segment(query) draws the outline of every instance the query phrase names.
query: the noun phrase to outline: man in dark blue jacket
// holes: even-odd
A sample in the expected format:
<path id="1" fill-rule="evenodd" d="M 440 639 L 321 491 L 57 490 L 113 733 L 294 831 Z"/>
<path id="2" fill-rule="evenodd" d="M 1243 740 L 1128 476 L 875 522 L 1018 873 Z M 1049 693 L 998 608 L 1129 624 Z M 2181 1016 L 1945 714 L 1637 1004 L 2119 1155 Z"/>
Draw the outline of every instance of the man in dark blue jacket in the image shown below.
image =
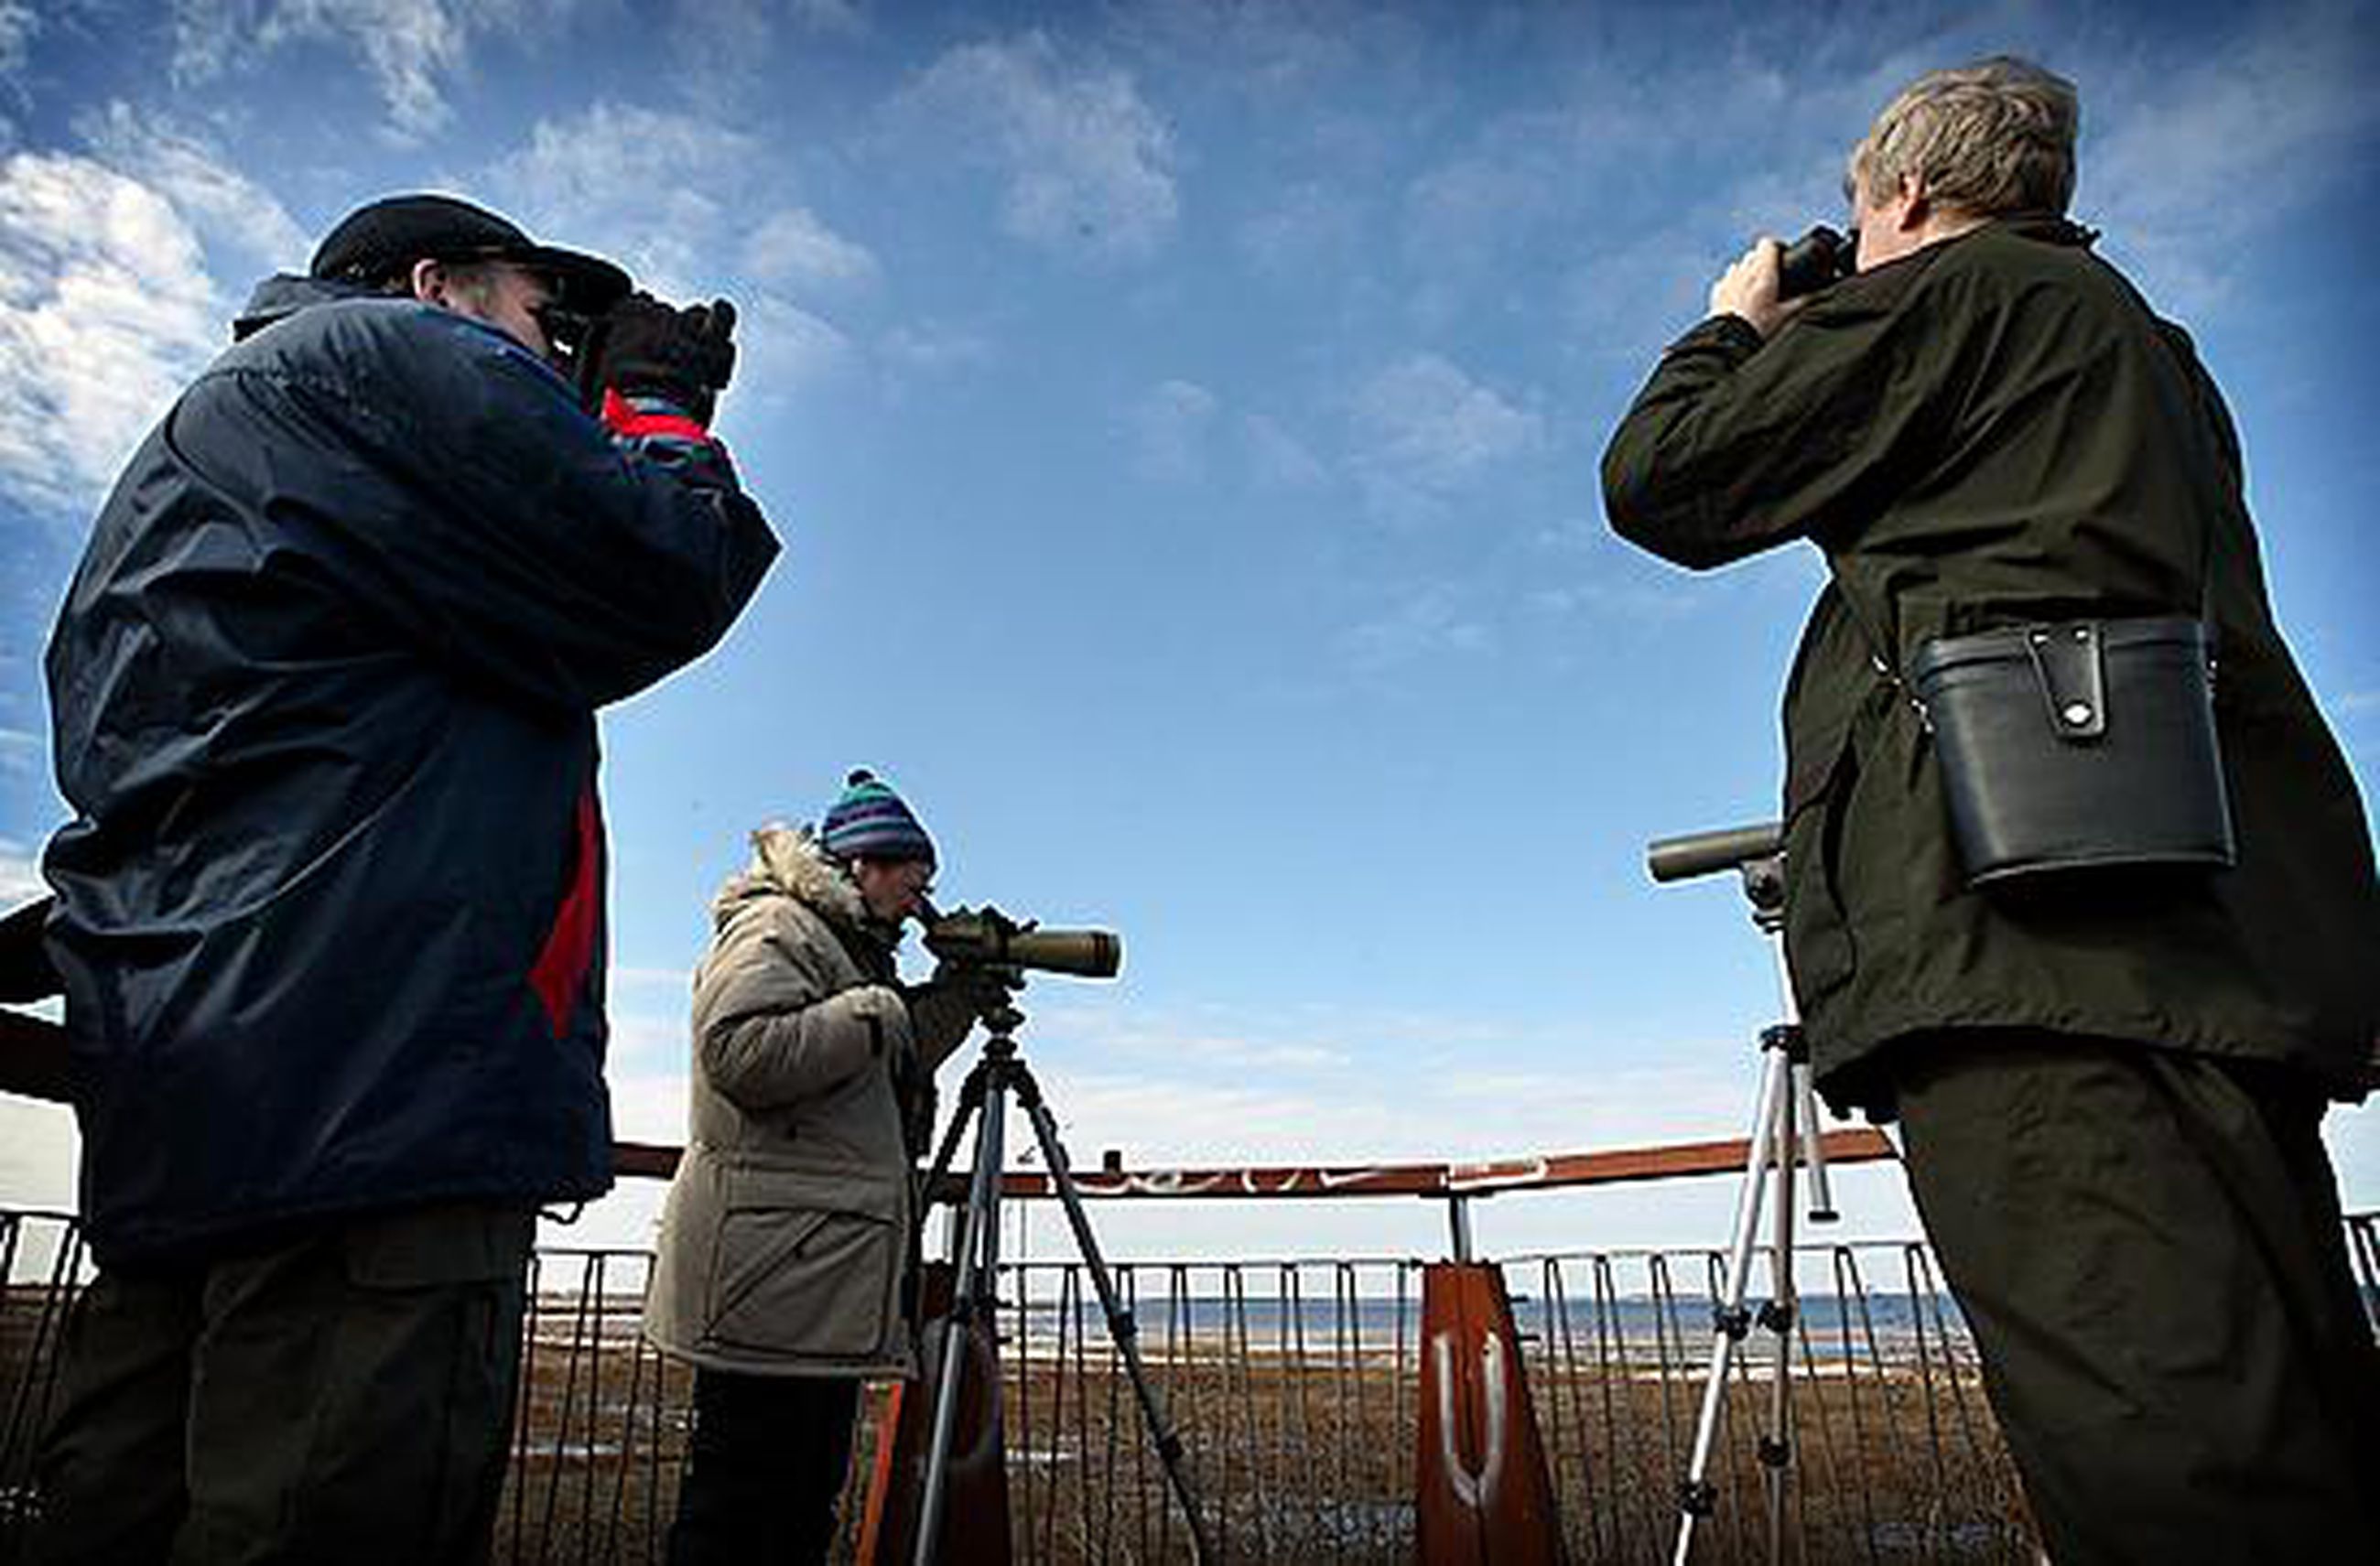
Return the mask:
<path id="1" fill-rule="evenodd" d="M 48 845 L 52 953 L 65 984 L 82 1147 L 81 1212 L 99 1275 L 69 1329 L 59 1415 L 42 1453 L 35 1559 L 448 1560 L 483 1552 L 504 1470 L 528 1256 L 538 1204 L 595 1197 L 610 1184 L 602 999 L 602 838 L 594 711 L 700 656 L 726 632 L 779 547 L 706 425 L 733 365 L 732 306 L 664 307 L 603 261 L 540 246 L 504 219 L 452 198 L 409 195 L 362 207 L 326 237 L 309 273 L 261 285 L 229 349 L 188 389 L 134 456 L 99 516 L 47 651 L 58 783 L 77 816 Z"/>

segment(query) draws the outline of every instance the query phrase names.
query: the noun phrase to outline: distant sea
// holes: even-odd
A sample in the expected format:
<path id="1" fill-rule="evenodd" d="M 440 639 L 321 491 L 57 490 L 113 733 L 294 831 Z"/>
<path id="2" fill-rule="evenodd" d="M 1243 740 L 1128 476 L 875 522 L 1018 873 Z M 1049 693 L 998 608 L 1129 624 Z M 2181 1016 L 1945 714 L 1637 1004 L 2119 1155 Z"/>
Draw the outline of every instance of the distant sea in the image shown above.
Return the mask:
<path id="1" fill-rule="evenodd" d="M 1144 1355 L 1160 1354 L 1169 1335 L 1202 1347 L 1242 1346 L 1255 1354 L 1301 1353 L 1311 1360 L 1342 1353 L 1368 1356 L 1416 1352 L 1422 1323 L 1418 1294 L 1404 1298 L 1307 1299 L 1298 1304 L 1274 1296 L 1193 1296 L 1170 1306 L 1162 1298 L 1146 1301 L 1137 1321 Z M 1540 1299 L 1514 1301 L 1515 1329 L 1524 1341 L 1542 1340 L 1579 1359 L 1625 1354 L 1632 1362 L 1658 1353 L 1665 1340 L 1672 1355 L 1706 1356 L 1714 1331 L 1709 1301 L 1683 1296 L 1669 1303 L 1640 1294 L 1598 1302 L 1572 1298 L 1560 1314 Z M 1849 1296 L 1827 1293 L 1804 1295 L 1797 1305 L 1811 1356 L 1820 1360 L 1876 1354 L 1897 1360 L 1913 1357 L 1921 1342 L 1939 1345 L 1947 1336 L 1962 1356 L 1973 1353 L 1966 1324 L 1949 1294 Z M 1062 1327 L 1069 1343 L 1078 1333 L 1087 1348 L 1104 1349 L 1109 1335 L 1095 1295 L 1085 1295 L 1078 1309 L 1069 1302 Z M 1024 1314 L 1026 1341 L 1035 1353 L 1053 1350 L 1062 1335 L 1059 1307 L 1036 1300 Z M 1743 1340 L 1748 1348 L 1765 1353 L 1768 1333 L 1755 1323 Z M 1014 1335 L 1018 1318 L 1012 1304 L 1000 1313 L 1002 1332 Z M 1747 1304 L 1756 1314 L 1763 1299 L 1755 1294 Z"/>

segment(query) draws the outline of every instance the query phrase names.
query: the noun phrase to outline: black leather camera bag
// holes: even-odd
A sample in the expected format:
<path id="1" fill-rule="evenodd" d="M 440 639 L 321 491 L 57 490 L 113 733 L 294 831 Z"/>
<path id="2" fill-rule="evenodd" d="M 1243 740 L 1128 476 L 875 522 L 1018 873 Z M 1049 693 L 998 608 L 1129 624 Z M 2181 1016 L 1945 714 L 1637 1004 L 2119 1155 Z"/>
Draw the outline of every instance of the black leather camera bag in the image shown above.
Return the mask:
<path id="1" fill-rule="evenodd" d="M 1934 739 L 1953 834 L 1970 887 L 2092 868 L 2154 865 L 2226 868 L 2235 863 L 2235 846 L 2213 710 L 2215 662 L 2209 632 L 2199 617 L 2160 616 L 2030 625 L 1924 642 L 1902 686 Z"/>

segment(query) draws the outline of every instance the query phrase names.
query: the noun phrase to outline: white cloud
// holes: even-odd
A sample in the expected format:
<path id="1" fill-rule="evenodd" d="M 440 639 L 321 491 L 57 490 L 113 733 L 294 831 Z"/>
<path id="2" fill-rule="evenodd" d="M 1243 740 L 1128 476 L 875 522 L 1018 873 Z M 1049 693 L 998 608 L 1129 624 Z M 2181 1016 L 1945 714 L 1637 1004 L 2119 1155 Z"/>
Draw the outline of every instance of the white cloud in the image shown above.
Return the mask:
<path id="1" fill-rule="evenodd" d="M 690 1081 L 685 1061 L 679 1060 L 674 1070 L 615 1071 L 609 1073 L 615 1139 L 675 1146 L 686 1137 Z"/>
<path id="2" fill-rule="evenodd" d="M 808 30 L 820 34 L 853 38 L 865 37 L 870 29 L 864 8 L 853 0 L 787 0 L 781 6 L 783 12 Z"/>
<path id="3" fill-rule="evenodd" d="M 32 42 L 41 30 L 41 18 L 25 0 L 0 0 L 0 86 L 12 91 L 18 91 Z"/>
<path id="4" fill-rule="evenodd" d="M 1559 285 L 1558 315 L 1574 340 L 1591 350 L 1631 383 L 1646 373 L 1663 346 L 1704 316 L 1708 285 L 1733 257 L 1708 245 L 1712 231 L 1678 222 L 1628 234 L 1568 267 Z"/>
<path id="5" fill-rule="evenodd" d="M 739 350 L 736 387 L 768 396 L 808 384 L 830 373 L 847 359 L 853 352 L 850 339 L 840 327 L 774 293 L 758 292 L 743 304 L 737 333 Z"/>
<path id="6" fill-rule="evenodd" d="M 67 1106 L 0 1094 L 0 1207 L 72 1212 L 76 1204 L 76 1172 L 79 1145 L 74 1114 Z M 18 1279 L 27 1275 L 20 1261 Z"/>
<path id="7" fill-rule="evenodd" d="M 1415 181 L 1405 196 L 1406 245 L 1412 255 L 1436 268 L 1458 261 L 1468 265 L 1487 264 L 1510 256 L 1533 225 L 1555 212 L 1575 187 L 1562 178 L 1560 145 L 1552 124 L 1541 116 L 1516 116 L 1500 127 L 1483 152 L 1439 165 Z"/>
<path id="8" fill-rule="evenodd" d="M 989 363 L 994 356 L 991 341 L 981 333 L 927 322 L 899 324 L 886 332 L 876 346 L 883 360 L 897 367 L 925 373 L 941 373 Z"/>
<path id="9" fill-rule="evenodd" d="M 626 1064 L 654 1062 L 683 1065 L 688 1048 L 688 1024 L 686 1012 L 682 1008 L 663 1013 L 624 1008 L 616 995 L 607 1001 L 610 1057 L 616 1062 Z"/>
<path id="10" fill-rule="evenodd" d="M 2350 177 L 2380 118 L 2380 96 L 2370 91 L 2371 18 L 2362 6 L 2321 4 L 2241 8 L 2241 34 L 2176 66 L 2169 56 L 2135 56 L 2081 68 L 2084 124 L 2077 205 L 2091 221 L 2107 225 L 2110 247 L 2136 261 L 2155 297 L 2168 297 L 2185 310 L 2201 311 L 2252 271 L 2282 216 L 2313 208 L 2323 193 Z"/>
<path id="11" fill-rule="evenodd" d="M 455 71 L 466 57 L 470 6 L 435 0 L 175 0 L 173 71 L 177 82 L 205 81 L 286 42 L 347 43 L 361 53 L 398 133 L 417 138 L 439 127 L 449 115 L 440 79 Z"/>
<path id="12" fill-rule="evenodd" d="M 772 214 L 753 229 L 744 245 L 744 270 L 765 282 L 831 288 L 872 283 L 879 274 L 878 263 L 868 249 L 833 232 L 808 209 L 796 207 Z"/>
<path id="13" fill-rule="evenodd" d="M 904 92 L 899 109 L 951 141 L 959 156 L 997 166 L 1004 175 L 1001 218 L 1009 234 L 1047 249 L 1106 259 L 1148 257 L 1172 236 L 1178 215 L 1172 137 L 1162 120 L 1143 100 L 1131 75 L 1111 67 L 1069 68 L 1048 36 L 1036 30 L 1008 42 L 967 44 L 946 52 Z"/>
<path id="14" fill-rule="evenodd" d="M 1425 353 L 1409 358 L 1377 372 L 1357 393 L 1354 411 L 1356 455 L 1372 478 L 1426 492 L 1445 492 L 1496 464 L 1535 449 L 1542 440 L 1542 420 L 1536 413 L 1518 407 L 1441 356 Z"/>
<path id="15" fill-rule="evenodd" d="M 210 246 L 233 251 L 263 270 L 297 268 L 311 251 L 312 242 L 274 196 L 224 164 L 208 146 L 165 121 L 119 101 L 77 123 L 79 130 L 95 156 L 114 169 L 162 194 Z"/>
<path id="16" fill-rule="evenodd" d="M 1135 440 L 1135 464 L 1145 476 L 1163 480 L 1184 480 L 1199 477 L 1207 466 L 1207 444 L 1220 405 L 1212 393 L 1193 382 L 1171 378 L 1148 390 L 1133 409 L 1130 421 Z"/>
<path id="17" fill-rule="evenodd" d="M 1417 660 L 1449 654 L 1476 654 L 1492 647 L 1495 637 L 1489 624 L 1465 609 L 1458 593 L 1445 583 L 1432 583 L 1414 592 L 1387 612 L 1342 633 L 1339 644 L 1349 663 L 1360 673 L 1383 674 Z"/>
<path id="18" fill-rule="evenodd" d="M 524 148 L 494 164 L 491 180 L 528 215 L 532 231 L 554 243 L 606 254 L 623 262 L 642 285 L 668 299 L 704 298 L 734 282 L 723 274 L 739 259 L 751 285 L 740 290 L 738 390 L 770 395 L 806 383 L 843 362 L 853 349 L 847 334 L 797 299 L 814 285 L 845 286 L 874 276 L 874 257 L 803 207 L 783 207 L 755 230 L 746 226 L 769 168 L 758 139 L 725 125 L 633 105 L 600 102 L 568 119 L 540 121 Z M 737 393 L 732 389 L 724 407 L 732 413 Z"/>
<path id="19" fill-rule="evenodd" d="M 680 297 L 693 292 L 718 270 L 718 261 L 742 235 L 740 188 L 751 173 L 761 144 L 741 131 L 692 117 L 603 101 L 566 118 L 540 120 L 524 149 L 499 161 L 492 172 L 495 184 L 516 200 L 533 233 L 554 243 L 613 256 L 658 292 Z"/>
<path id="20" fill-rule="evenodd" d="M 1038 1051 L 1035 1070 L 1070 1140 L 1087 1149 L 1118 1147 L 1136 1169 L 1248 1163 L 1295 1166 L 1416 1160 L 1451 1161 L 1606 1149 L 1740 1135 L 1755 1083 L 1749 1070 L 1733 1070 L 1741 1053 L 1689 1045 L 1644 1052 L 1665 1060 L 1721 1061 L 1714 1065 L 1560 1069 L 1519 1058 L 1503 1064 L 1495 1042 L 1465 1041 L 1460 1049 L 1392 1049 L 1389 1035 L 1444 1036 L 1463 1032 L 1417 1016 L 1380 1033 L 1352 1020 L 1350 1032 L 1287 1030 L 1267 1037 L 1206 1030 L 1187 1019 L 1112 1019 Z"/>
<path id="21" fill-rule="evenodd" d="M 79 511 L 91 505 L 184 382 L 223 343 L 220 306 L 194 227 L 164 194 L 91 158 L 57 153 L 18 153 L 0 164 L 0 396 L 11 412 L 0 424 L 0 490 L 47 512 Z"/>
<path id="22" fill-rule="evenodd" d="M 1288 279 L 1309 277 L 1321 269 L 1346 270 L 1356 259 L 1362 237 L 1362 211 L 1354 199 L 1337 186 L 1305 180 L 1280 191 L 1269 207 L 1240 222 L 1234 242 L 1252 269 L 1265 275 Z"/>
<path id="23" fill-rule="evenodd" d="M 446 91 L 453 81 L 468 72 L 478 44 L 499 32 L 517 32 L 573 9 L 572 0 L 173 0 L 173 70 L 176 83 L 200 83 L 245 68 L 285 45 L 334 45 L 359 55 L 389 116 L 388 129 L 401 140 L 416 140 L 440 129 L 452 117 Z"/>
<path id="24" fill-rule="evenodd" d="M 47 894 L 48 887 L 39 872 L 39 850 L 10 839 L 0 838 L 0 912 Z"/>
<path id="25" fill-rule="evenodd" d="M 28 731 L 0 728 L 0 771 L 32 775 L 44 770 L 48 741 L 44 735 Z M 0 853 L 5 853 L 5 844 L 0 844 Z"/>
<path id="26" fill-rule="evenodd" d="M 1277 420 L 1266 414 L 1249 413 L 1241 420 L 1241 433 L 1251 472 L 1258 486 L 1278 490 L 1310 490 L 1329 483 L 1330 474 L 1326 467 L 1306 446 Z"/>
<path id="27" fill-rule="evenodd" d="M 0 489 L 44 512 L 79 514 L 91 508 L 139 439 L 191 375 L 223 346 L 228 300 L 207 267 L 210 247 L 255 270 L 293 264 L 310 249 L 307 237 L 274 196 L 226 165 L 204 142 L 162 119 L 117 102 L 77 119 L 89 152 L 19 152 L 0 165 L 0 390 L 17 413 L 0 431 Z"/>

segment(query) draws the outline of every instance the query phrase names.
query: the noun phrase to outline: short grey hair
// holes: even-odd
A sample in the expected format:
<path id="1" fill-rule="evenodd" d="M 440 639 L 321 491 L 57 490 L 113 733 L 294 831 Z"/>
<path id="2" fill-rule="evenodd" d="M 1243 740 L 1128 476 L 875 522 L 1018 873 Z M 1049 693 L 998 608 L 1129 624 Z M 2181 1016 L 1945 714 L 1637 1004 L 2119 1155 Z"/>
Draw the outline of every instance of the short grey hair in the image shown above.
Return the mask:
<path id="1" fill-rule="evenodd" d="M 2073 83 L 2033 63 L 2011 56 L 1995 56 L 1973 64 L 1929 73 L 1906 87 L 1884 108 L 1851 155 L 1846 188 L 1876 200 L 1889 197 L 1905 178 L 1918 181 L 1931 202 L 1978 217 L 2021 211 L 2065 212 L 2073 191 L 2080 102 Z"/>

